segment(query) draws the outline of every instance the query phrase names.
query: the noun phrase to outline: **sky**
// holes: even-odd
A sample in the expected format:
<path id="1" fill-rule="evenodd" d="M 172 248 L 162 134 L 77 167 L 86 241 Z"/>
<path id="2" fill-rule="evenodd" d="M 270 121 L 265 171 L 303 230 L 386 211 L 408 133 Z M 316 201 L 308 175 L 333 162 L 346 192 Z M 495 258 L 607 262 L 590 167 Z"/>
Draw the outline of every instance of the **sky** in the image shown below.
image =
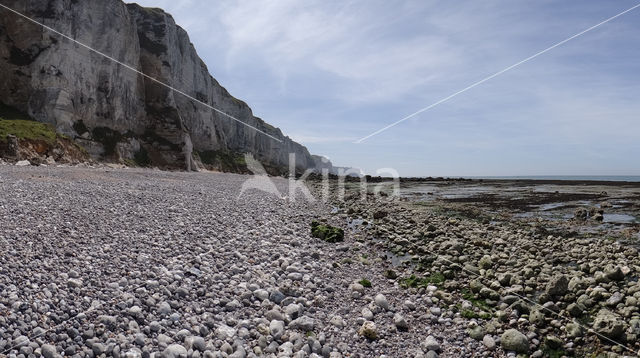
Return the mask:
<path id="1" fill-rule="evenodd" d="M 393 168 L 402 176 L 599 175 L 640 175 L 640 7 L 362 142 L 354 142 L 378 130 L 638 4 L 640 0 L 482 0 L 435 1 L 337 0 L 262 0 L 258 1 L 138 0 L 139 5 L 164 8 L 187 33 L 212 75 L 234 96 L 248 102 L 255 115 L 276 126 L 293 139 L 305 145 L 312 153 L 329 157 L 334 165 L 357 167 L 373 175 L 380 169 Z"/>

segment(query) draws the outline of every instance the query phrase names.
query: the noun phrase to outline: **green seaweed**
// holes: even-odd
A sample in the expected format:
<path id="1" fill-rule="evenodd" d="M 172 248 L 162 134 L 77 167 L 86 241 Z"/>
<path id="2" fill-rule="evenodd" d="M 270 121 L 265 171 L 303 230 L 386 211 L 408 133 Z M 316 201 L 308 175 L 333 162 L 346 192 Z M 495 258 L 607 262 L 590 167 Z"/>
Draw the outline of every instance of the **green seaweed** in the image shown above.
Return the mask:
<path id="1" fill-rule="evenodd" d="M 478 298 L 474 294 L 470 292 L 465 290 L 466 291 L 462 291 L 462 298 L 470 302 L 473 306 L 483 310 L 491 310 L 491 308 L 486 302 L 484 299 Z"/>
<path id="2" fill-rule="evenodd" d="M 435 285 L 437 286 L 441 284 L 445 281 L 444 275 L 440 273 L 434 273 L 429 276 L 425 277 L 419 277 L 415 275 L 412 275 L 408 277 L 399 279 L 401 287 L 406 288 L 420 288 L 424 287 L 425 288 L 430 285 Z"/>
<path id="3" fill-rule="evenodd" d="M 490 314 L 486 312 L 476 313 L 475 311 L 467 309 L 461 309 L 460 312 L 461 316 L 468 319 L 483 319 L 487 320 L 491 318 L 491 314 Z"/>
<path id="4" fill-rule="evenodd" d="M 311 232 L 312 236 L 331 243 L 340 242 L 344 240 L 344 229 L 338 228 L 325 224 L 321 224 L 314 220 L 311 224 Z"/>
<path id="5" fill-rule="evenodd" d="M 394 279 L 398 278 L 398 274 L 392 269 L 387 269 L 386 271 L 385 269 L 384 276 L 388 279 L 396 280 Z"/>
<path id="6" fill-rule="evenodd" d="M 196 153 L 204 165 L 212 166 L 222 171 L 229 172 L 240 172 L 246 169 L 246 163 L 244 155 L 235 152 L 218 150 L 210 150 L 208 151 L 200 151 Z"/>

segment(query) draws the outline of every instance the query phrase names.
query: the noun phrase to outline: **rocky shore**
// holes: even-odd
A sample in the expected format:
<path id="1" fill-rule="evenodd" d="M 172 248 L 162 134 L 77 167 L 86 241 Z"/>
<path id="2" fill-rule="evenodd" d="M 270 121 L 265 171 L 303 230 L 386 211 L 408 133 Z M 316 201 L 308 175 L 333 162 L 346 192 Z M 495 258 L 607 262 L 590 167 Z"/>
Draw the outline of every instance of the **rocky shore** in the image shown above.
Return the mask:
<path id="1" fill-rule="evenodd" d="M 451 215 L 434 205 L 426 206 L 397 198 L 368 196 L 366 201 L 360 200 L 360 194 L 353 192 L 343 203 L 335 202 L 344 219 L 363 218 L 367 222 L 357 240 L 375 244 L 378 252 L 387 252 L 387 259 L 392 261 L 400 283 L 410 291 L 430 298 L 441 308 L 435 311 L 445 317 L 466 318 L 467 328 L 458 332 L 483 343 L 487 351 L 499 346 L 506 352 L 520 353 L 534 357 L 590 356 L 638 356 L 640 327 L 638 271 L 640 267 L 637 245 L 622 244 L 613 238 L 580 235 L 573 231 L 550 235 L 544 226 L 549 223 L 538 219 L 489 222 L 482 216 Z M 495 353 L 475 352 L 477 356 L 498 354 L 499 348 Z"/>
<path id="2" fill-rule="evenodd" d="M 363 202 L 355 192 L 332 204 L 285 199 L 253 189 L 239 195 L 247 176 L 216 173 L 186 173 L 136 169 L 12 166 L 0 165 L 0 355 L 11 357 L 436 357 L 568 356 L 635 355 L 640 324 L 638 309 L 640 290 L 635 278 L 640 267 L 637 250 L 613 242 L 543 236 L 530 229 L 504 224 L 498 226 L 461 218 L 452 218 L 391 197 L 369 197 Z M 271 179 L 281 194 L 288 189 L 287 179 Z M 325 227 L 331 235 L 331 241 L 317 232 Z"/>

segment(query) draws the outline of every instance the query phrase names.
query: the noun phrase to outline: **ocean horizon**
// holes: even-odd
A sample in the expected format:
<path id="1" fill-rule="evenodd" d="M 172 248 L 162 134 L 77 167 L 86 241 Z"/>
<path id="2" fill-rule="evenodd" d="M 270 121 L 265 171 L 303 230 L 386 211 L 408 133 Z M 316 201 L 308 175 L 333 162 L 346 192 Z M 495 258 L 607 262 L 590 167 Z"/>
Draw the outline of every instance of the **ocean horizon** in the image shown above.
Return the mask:
<path id="1" fill-rule="evenodd" d="M 461 178 L 470 179 L 495 179 L 516 180 L 520 179 L 525 180 L 554 180 L 577 181 L 609 181 L 632 182 L 640 182 L 640 175 L 632 175 L 630 176 L 618 175 L 550 175 L 536 175 L 532 176 L 464 176 Z"/>

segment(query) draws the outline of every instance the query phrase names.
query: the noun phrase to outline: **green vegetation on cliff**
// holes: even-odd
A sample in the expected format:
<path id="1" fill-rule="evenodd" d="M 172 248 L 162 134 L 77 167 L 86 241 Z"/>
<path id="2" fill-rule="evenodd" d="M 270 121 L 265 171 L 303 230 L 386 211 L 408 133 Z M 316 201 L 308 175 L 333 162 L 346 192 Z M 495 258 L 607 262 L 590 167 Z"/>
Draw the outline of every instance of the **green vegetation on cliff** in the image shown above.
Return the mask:
<path id="1" fill-rule="evenodd" d="M 5 142 L 7 139 L 7 135 L 15 135 L 18 139 L 37 140 L 41 140 L 47 143 L 51 144 L 55 142 L 57 135 L 54 129 L 49 125 L 33 121 L 25 120 L 6 120 L 0 117 L 0 142 Z"/>
<path id="2" fill-rule="evenodd" d="M 207 151 L 200 151 L 196 152 L 202 163 L 208 167 L 225 172 L 236 172 L 240 173 L 247 172 L 247 167 L 245 159 L 242 154 L 228 151 L 216 150 L 211 150 Z"/>
<path id="3" fill-rule="evenodd" d="M 55 142 L 57 135 L 54 128 L 49 125 L 31 120 L 28 116 L 12 107 L 0 103 L 0 142 L 6 142 L 7 139 L 7 135 L 15 135 L 18 139 L 37 140 L 41 140 L 47 143 L 51 144 Z"/>

